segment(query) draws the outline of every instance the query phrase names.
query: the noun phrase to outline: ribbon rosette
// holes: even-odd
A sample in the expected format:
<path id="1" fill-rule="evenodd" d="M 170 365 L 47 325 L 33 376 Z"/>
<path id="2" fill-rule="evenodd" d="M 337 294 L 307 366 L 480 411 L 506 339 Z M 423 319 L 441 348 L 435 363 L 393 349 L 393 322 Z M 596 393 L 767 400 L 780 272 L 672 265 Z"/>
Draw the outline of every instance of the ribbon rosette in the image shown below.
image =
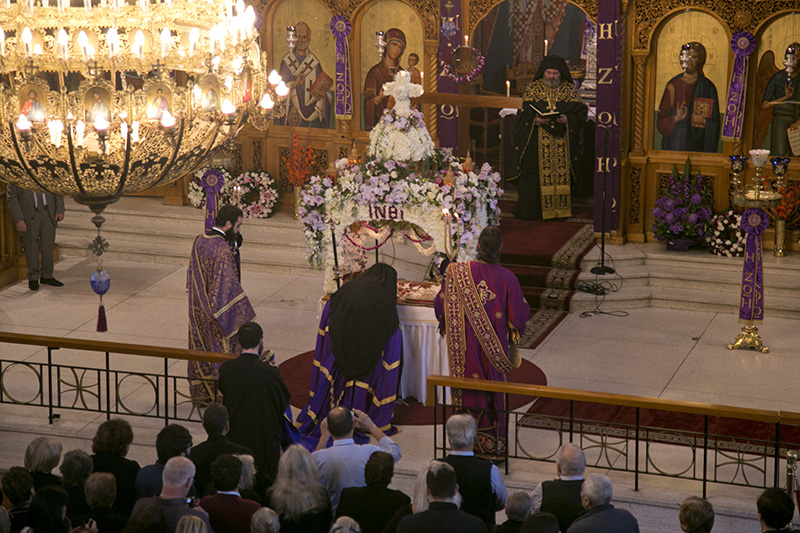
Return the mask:
<path id="1" fill-rule="evenodd" d="M 759 322 L 763 320 L 764 297 L 763 284 L 763 269 L 762 265 L 761 236 L 769 224 L 768 214 L 761 208 L 749 208 L 742 214 L 741 225 L 747 236 L 745 247 L 745 259 L 744 263 L 739 318 L 741 322 Z"/>
<path id="2" fill-rule="evenodd" d="M 737 32 L 732 36 L 730 44 L 735 57 L 728 93 L 725 118 L 723 126 L 723 138 L 732 140 L 739 139 L 741 135 L 743 120 L 743 105 L 745 94 L 745 84 L 749 63 L 749 56 L 755 49 L 756 43 L 755 38 L 750 32 Z"/>
<path id="3" fill-rule="evenodd" d="M 347 37 L 352 29 L 351 23 L 344 15 L 335 15 L 330 22 L 330 28 L 335 40 L 336 61 L 335 88 L 335 110 L 336 118 L 348 120 L 352 118 L 353 109 L 352 104 L 351 76 L 349 58 L 349 50 Z"/>
<path id="4" fill-rule="evenodd" d="M 205 228 L 207 232 L 212 229 L 214 225 L 214 221 L 217 211 L 216 198 L 218 193 L 222 190 L 224 183 L 224 175 L 219 169 L 208 169 L 204 174 L 201 180 L 201 186 L 206 193 L 205 218 Z"/>

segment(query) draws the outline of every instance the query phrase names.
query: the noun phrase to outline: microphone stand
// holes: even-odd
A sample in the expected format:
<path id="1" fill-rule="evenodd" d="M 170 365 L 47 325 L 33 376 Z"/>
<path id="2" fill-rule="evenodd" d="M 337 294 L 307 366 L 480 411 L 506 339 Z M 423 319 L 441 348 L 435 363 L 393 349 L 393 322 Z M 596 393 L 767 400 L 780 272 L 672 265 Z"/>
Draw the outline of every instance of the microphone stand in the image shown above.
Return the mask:
<path id="1" fill-rule="evenodd" d="M 607 126 L 600 126 L 605 129 L 604 144 L 603 165 L 602 205 L 601 224 L 601 256 L 600 263 L 589 271 L 596 275 L 615 274 L 615 269 L 605 265 L 605 247 L 606 213 L 606 198 L 607 188 L 608 166 L 608 139 L 609 131 Z"/>

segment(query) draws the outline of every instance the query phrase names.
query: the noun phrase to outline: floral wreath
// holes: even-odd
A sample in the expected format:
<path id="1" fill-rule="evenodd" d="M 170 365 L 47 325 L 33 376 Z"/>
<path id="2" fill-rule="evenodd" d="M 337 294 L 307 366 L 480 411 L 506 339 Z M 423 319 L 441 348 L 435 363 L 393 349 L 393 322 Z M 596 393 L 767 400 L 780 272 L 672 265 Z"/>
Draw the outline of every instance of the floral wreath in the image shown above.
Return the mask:
<path id="1" fill-rule="evenodd" d="M 210 167 L 203 167 L 194 173 L 188 185 L 188 198 L 192 206 L 202 209 L 205 208 L 206 200 L 206 192 L 202 185 L 202 181 L 205 174 L 210 168 L 217 170 L 223 174 L 223 185 L 218 194 L 217 201 L 218 206 L 229 203 L 232 197 L 233 185 L 233 181 L 229 172 L 223 168 Z"/>
<path id="2" fill-rule="evenodd" d="M 265 172 L 246 172 L 241 174 L 233 181 L 231 189 L 231 202 L 243 211 L 245 218 L 266 218 L 274 214 L 274 208 L 279 198 L 279 194 L 274 180 Z"/>
<path id="3" fill-rule="evenodd" d="M 476 61 L 476 66 L 473 70 L 466 74 L 460 75 L 452 71 L 451 63 L 447 62 L 443 62 L 441 75 L 446 76 L 459 83 L 470 83 L 480 75 L 485 63 L 485 58 L 476 48 L 472 47 L 472 51 Z"/>
<path id="4" fill-rule="evenodd" d="M 746 236 L 741 227 L 741 215 L 730 209 L 727 211 L 719 214 L 711 220 L 707 240 L 711 252 L 717 255 L 732 257 L 738 257 L 743 255 L 746 241 Z"/>

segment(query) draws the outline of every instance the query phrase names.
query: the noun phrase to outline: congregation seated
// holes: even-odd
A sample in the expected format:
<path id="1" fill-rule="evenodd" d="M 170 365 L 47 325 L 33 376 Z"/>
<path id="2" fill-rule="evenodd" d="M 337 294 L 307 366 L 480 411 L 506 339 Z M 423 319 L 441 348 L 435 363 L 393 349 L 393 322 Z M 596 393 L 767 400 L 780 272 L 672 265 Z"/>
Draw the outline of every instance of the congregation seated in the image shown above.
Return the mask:
<path id="1" fill-rule="evenodd" d="M 192 462 L 186 457 L 178 456 L 171 459 L 166 463 L 162 475 L 163 486 L 160 495 L 139 499 L 133 509 L 133 514 L 142 506 L 148 503 L 155 503 L 160 507 L 166 520 L 169 531 L 174 532 L 181 517 L 187 514 L 198 516 L 206 522 L 207 527 L 211 530 L 207 513 L 188 506 L 186 498 L 191 488 L 195 473 L 195 468 Z"/>
<path id="2" fill-rule="evenodd" d="M 488 530 L 482 520 L 459 509 L 456 503 L 456 497 L 459 489 L 454 469 L 448 464 L 440 461 L 434 461 L 430 463 L 426 479 L 427 492 L 430 503 L 428 510 L 406 516 L 400 522 L 397 528 L 397 533 L 420 533 L 427 532 L 448 533 L 484 533 Z"/>
<path id="3" fill-rule="evenodd" d="M 455 469 L 462 501 L 461 510 L 478 517 L 490 528 L 495 524 L 496 511 L 504 509 L 507 497 L 507 490 L 497 467 L 491 461 L 475 457 L 474 450 L 477 433 L 477 424 L 470 414 L 458 414 L 450 417 L 446 424 L 446 431 L 451 450 L 443 460 Z"/>
<path id="4" fill-rule="evenodd" d="M 49 437 L 38 437 L 29 443 L 25 452 L 24 463 L 25 467 L 30 473 L 34 481 L 34 490 L 37 491 L 46 486 L 60 486 L 62 482 L 60 477 L 51 472 L 61 462 L 62 445 L 59 440 Z"/>
<path id="5" fill-rule="evenodd" d="M 28 470 L 20 466 L 15 467 L 11 467 L 3 477 L 2 482 L 2 488 L 3 492 L 11 504 L 9 511 L 11 529 L 11 533 L 18 533 L 25 527 L 26 523 L 27 515 L 33 493 L 33 479 Z"/>
<path id="6" fill-rule="evenodd" d="M 341 492 L 345 487 L 365 487 L 364 468 L 371 454 L 376 451 L 383 451 L 389 453 L 396 463 L 402 456 L 398 445 L 380 429 L 376 425 L 367 414 L 359 410 L 352 410 L 339 406 L 331 410 L 329 416 L 321 423 L 321 436 L 318 448 L 312 455 L 318 466 L 321 481 L 328 491 L 334 514 L 338 505 Z M 361 445 L 355 443 L 353 436 L 356 428 L 378 441 L 378 445 L 365 444 Z M 330 436 L 334 439 L 331 447 L 324 448 Z"/>
<path id="7" fill-rule="evenodd" d="M 99 533 L 111 533 L 122 531 L 128 523 L 128 517 L 117 513 L 112 508 L 116 495 L 116 480 L 112 474 L 101 472 L 91 474 L 85 483 L 85 496 L 89 509 L 86 516 L 94 521 Z"/>
<path id="8" fill-rule="evenodd" d="M 534 490 L 532 497 L 533 503 L 533 512 L 539 511 L 551 513 L 558 519 L 561 531 L 566 532 L 573 521 L 587 511 L 582 505 L 581 492 L 586 464 L 584 452 L 579 446 L 573 443 L 567 443 L 560 447 L 557 454 L 556 463 L 557 479 L 540 483 Z"/>
<path id="9" fill-rule="evenodd" d="M 762 532 L 773 531 L 777 532 L 796 533 L 797 531 L 789 526 L 794 514 L 794 503 L 791 497 L 783 490 L 776 487 L 765 489 L 757 500 L 757 510 Z"/>
<path id="10" fill-rule="evenodd" d="M 583 481 L 581 493 L 582 503 L 587 512 L 576 519 L 568 529 L 566 533 L 605 533 L 611 531 L 618 533 L 639 533 L 638 522 L 629 511 L 622 509 L 616 509 L 611 503 L 613 492 L 613 487 L 610 479 L 603 475 L 593 474 Z"/>
<path id="11" fill-rule="evenodd" d="M 91 474 L 93 469 L 93 463 L 91 457 L 84 450 L 71 450 L 64 455 L 60 470 L 62 477 L 62 483 L 61 488 L 66 491 L 68 496 L 67 511 L 67 517 L 74 523 L 79 519 L 86 516 L 89 510 L 84 489 L 84 485 L 86 481 Z"/>
<path id="12" fill-rule="evenodd" d="M 174 530 L 170 529 L 161 506 L 153 502 L 147 502 L 138 506 L 131 516 L 128 524 L 123 531 L 123 533 L 173 533 Z"/>
<path id="13" fill-rule="evenodd" d="M 251 522 L 250 533 L 280 533 L 280 523 L 278 514 L 273 510 L 266 507 L 262 507 L 254 513 Z"/>
<path id="14" fill-rule="evenodd" d="M 410 498 L 402 492 L 388 488 L 394 472 L 394 461 L 391 455 L 384 452 L 377 451 L 372 453 L 365 466 L 365 487 L 351 487 L 343 489 L 336 517 L 350 517 L 358 523 L 363 533 L 381 533 L 399 509 L 409 506 L 411 502 Z"/>
<path id="15" fill-rule="evenodd" d="M 231 442 L 227 437 L 230 428 L 228 411 L 226 407 L 219 403 L 213 403 L 206 408 L 203 417 L 203 428 L 209 437 L 205 441 L 191 448 L 188 456 L 196 466 L 197 470 L 195 482 L 195 486 L 200 496 L 204 496 L 213 493 L 207 486 L 211 481 L 210 465 L 222 454 L 246 454 L 252 456 L 252 452 L 244 446 Z"/>
<path id="16" fill-rule="evenodd" d="M 308 451 L 300 445 L 292 445 L 282 455 L 279 461 L 277 478 L 267 493 L 268 506 L 280 516 L 280 530 L 284 533 L 326 533 L 331 524 L 333 515 L 328 492 L 320 480 L 320 474 L 317 464 Z"/>
<path id="17" fill-rule="evenodd" d="M 520 533 L 558 533 L 562 531 L 560 528 L 559 523 L 555 515 L 545 512 L 537 512 L 531 514 L 525 521 L 520 529 Z"/>
<path id="18" fill-rule="evenodd" d="M 238 486 L 242 476 L 242 462 L 236 457 L 230 454 L 222 454 L 211 465 L 212 480 L 217 492 L 213 495 L 204 496 L 201 500 L 200 504 L 203 509 L 208 512 L 210 525 L 216 533 L 249 533 L 252 515 L 262 506 L 257 502 L 242 498 L 238 491 Z"/>
<path id="19" fill-rule="evenodd" d="M 517 491 L 509 495 L 505 507 L 507 519 L 503 524 L 499 525 L 495 528 L 494 533 L 519 533 L 523 524 L 531 513 L 533 504 L 530 495 L 523 491 Z"/>
<path id="20" fill-rule="evenodd" d="M 712 505 L 706 499 L 692 496 L 685 499 L 680 508 L 679 519 L 682 531 L 685 533 L 710 533 L 713 527 L 714 521 L 714 513 Z"/>
<path id="21" fill-rule="evenodd" d="M 343 516 L 338 518 L 330 528 L 329 533 L 362 533 L 363 529 L 361 529 L 358 522 L 352 518 L 347 516 Z"/>
<path id="22" fill-rule="evenodd" d="M 116 511 L 125 515 L 130 515 L 136 501 L 135 480 L 140 468 L 138 462 L 125 458 L 133 441 L 133 432 L 129 423 L 124 419 L 114 418 L 102 423 L 98 428 L 92 442 L 93 472 L 107 472 L 113 474 L 116 479 L 117 491 L 115 502 Z"/>
<path id="23" fill-rule="evenodd" d="M 162 487 L 162 472 L 167 461 L 173 457 L 182 456 L 188 456 L 192 443 L 191 435 L 186 427 L 176 424 L 170 424 L 161 429 L 157 436 L 156 443 L 157 460 L 154 464 L 143 467 L 137 474 L 135 480 L 136 497 L 139 499 L 159 494 Z"/>
<path id="24" fill-rule="evenodd" d="M 243 498 L 254 501 L 263 505 L 263 495 L 259 495 L 254 489 L 255 483 L 256 469 L 254 457 L 248 454 L 234 454 L 234 456 L 242 462 L 242 474 L 241 479 L 238 485 L 238 491 Z"/>

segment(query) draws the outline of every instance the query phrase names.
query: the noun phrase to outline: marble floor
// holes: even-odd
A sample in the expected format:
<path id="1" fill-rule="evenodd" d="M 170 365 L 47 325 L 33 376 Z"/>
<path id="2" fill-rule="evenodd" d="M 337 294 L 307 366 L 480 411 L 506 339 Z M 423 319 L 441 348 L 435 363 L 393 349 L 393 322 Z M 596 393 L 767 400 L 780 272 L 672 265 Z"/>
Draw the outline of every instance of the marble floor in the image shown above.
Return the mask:
<path id="1" fill-rule="evenodd" d="M 797 348 L 800 326 L 797 320 L 767 319 L 760 331 L 771 352 L 765 354 L 725 349 L 740 329 L 737 317 L 700 311 L 645 308 L 629 310 L 628 316 L 599 315 L 583 318 L 573 313 L 535 350 L 524 350 L 524 356 L 544 370 L 550 386 L 774 410 L 798 410 L 798 392 L 789 369 L 800 360 Z M 95 332 L 98 299 L 90 290 L 88 279 L 95 266 L 92 259 L 67 257 L 56 264 L 56 277 L 66 284 L 61 288 L 44 286 L 37 292 L 29 291 L 24 280 L 0 290 L 0 327 L 1 331 L 84 339 L 94 339 L 181 348 L 186 346 L 187 317 L 184 267 L 156 263 L 107 260 L 104 267 L 112 277 L 112 287 L 105 299 L 109 328 L 107 333 Z M 243 271 L 243 284 L 264 329 L 266 345 L 275 351 L 279 362 L 314 348 L 318 316 L 318 302 L 323 293 L 321 276 Z M 104 417 L 67 410 L 50 426 L 45 410 L 0 406 L 0 470 L 22 463 L 24 447 L 36 434 L 54 434 L 65 440 L 65 451 L 77 447 L 89 450 L 91 436 Z M 700 493 L 700 483 L 644 476 L 638 493 L 633 490 L 632 475 L 610 472 L 615 484 L 615 500 L 638 515 L 644 532 L 677 531 L 677 506 L 684 496 Z M 709 484 L 709 496 L 719 514 L 717 531 L 758 531 L 754 516 L 758 490 Z M 432 427 L 405 427 L 397 437 L 405 456 L 398 465 L 398 486 L 409 488 L 413 474 L 433 453 Z M 553 475 L 553 464 L 513 460 L 506 483 L 512 488 L 528 489 Z M 144 465 L 155 461 L 154 438 L 163 421 L 132 419 L 136 438 L 130 456 Z M 47 352 L 37 347 L 0 344 L 1 358 L 22 361 L 42 361 Z M 64 360 L 86 360 L 94 356 L 65 350 L 55 355 Z M 133 364 L 158 373 L 158 363 L 144 359 Z M 25 384 L 23 379 L 2 385 L 24 394 Z M 190 427 L 197 443 L 205 439 L 200 425 Z M 184 362 L 175 361 L 170 364 L 180 373 Z"/>

